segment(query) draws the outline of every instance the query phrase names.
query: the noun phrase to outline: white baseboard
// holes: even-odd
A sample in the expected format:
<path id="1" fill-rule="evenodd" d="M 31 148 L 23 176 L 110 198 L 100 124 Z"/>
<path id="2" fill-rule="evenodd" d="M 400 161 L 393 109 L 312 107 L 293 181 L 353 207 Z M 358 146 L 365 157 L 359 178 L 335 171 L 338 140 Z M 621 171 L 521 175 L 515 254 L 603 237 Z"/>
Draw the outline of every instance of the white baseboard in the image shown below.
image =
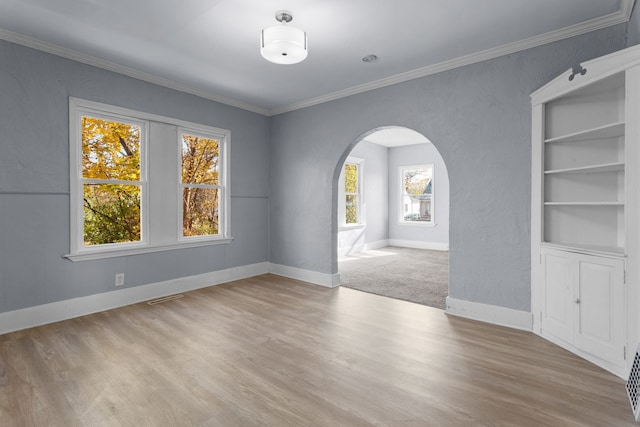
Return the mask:
<path id="1" fill-rule="evenodd" d="M 16 310 L 0 314 L 0 334 L 16 331 L 120 307 L 179 293 L 268 273 L 269 269 L 269 262 L 255 264 L 238 267 L 187 277 L 111 291 L 103 293 Z"/>
<path id="2" fill-rule="evenodd" d="M 484 322 L 526 331 L 532 331 L 532 323 L 533 321 L 532 314 L 528 312 L 497 306 L 462 300 L 446 297 L 446 314 L 482 321 Z"/>
<path id="3" fill-rule="evenodd" d="M 624 380 L 628 378 L 629 373 L 625 367 L 621 365 L 617 365 L 608 361 L 594 356 L 573 346 L 570 344 L 548 333 L 537 333 L 535 334 L 561 347 L 606 370 Z M 631 360 L 633 360 L 633 355 L 631 355 Z"/>
<path id="4" fill-rule="evenodd" d="M 391 239 L 386 239 L 372 242 L 338 248 L 338 256 L 342 257 L 358 253 L 363 251 L 380 249 L 389 246 L 404 247 L 408 248 L 425 249 L 444 251 L 448 251 L 449 247 L 448 243 L 430 242 L 409 240 Z"/>
<path id="5" fill-rule="evenodd" d="M 292 267 L 270 263 L 269 268 L 270 273 L 314 284 L 332 288 L 339 286 L 340 282 L 340 277 L 339 273 L 333 274 L 328 274 Z"/>
<path id="6" fill-rule="evenodd" d="M 338 249 L 338 257 L 342 257 L 359 253 L 365 251 L 370 250 L 374 250 L 389 246 L 389 240 L 380 240 L 378 241 L 371 242 L 350 246 L 346 246 Z"/>
<path id="7" fill-rule="evenodd" d="M 420 241 L 407 240 L 393 239 L 388 239 L 388 245 L 391 246 L 404 247 L 408 248 L 425 249 L 444 251 L 449 251 L 449 244 L 447 243 L 432 242 Z"/>

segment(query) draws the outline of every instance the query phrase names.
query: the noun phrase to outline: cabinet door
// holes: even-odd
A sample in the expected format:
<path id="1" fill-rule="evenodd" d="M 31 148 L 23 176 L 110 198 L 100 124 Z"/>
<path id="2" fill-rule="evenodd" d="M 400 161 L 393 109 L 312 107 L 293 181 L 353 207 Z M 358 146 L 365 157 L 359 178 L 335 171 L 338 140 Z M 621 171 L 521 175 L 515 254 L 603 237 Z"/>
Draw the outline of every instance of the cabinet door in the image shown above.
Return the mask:
<path id="1" fill-rule="evenodd" d="M 544 276 L 542 323 L 543 333 L 548 333 L 569 343 L 573 343 L 573 327 L 574 309 L 571 299 L 573 291 L 573 274 L 575 262 L 570 253 L 565 253 L 557 251 L 542 251 L 542 265 Z"/>
<path id="2" fill-rule="evenodd" d="M 624 296 L 624 266 L 621 260 L 603 258 L 587 256 L 579 256 L 578 261 L 578 276 L 574 293 L 575 315 L 575 326 L 574 345 L 578 348 L 609 362 L 624 366 L 625 315 Z"/>

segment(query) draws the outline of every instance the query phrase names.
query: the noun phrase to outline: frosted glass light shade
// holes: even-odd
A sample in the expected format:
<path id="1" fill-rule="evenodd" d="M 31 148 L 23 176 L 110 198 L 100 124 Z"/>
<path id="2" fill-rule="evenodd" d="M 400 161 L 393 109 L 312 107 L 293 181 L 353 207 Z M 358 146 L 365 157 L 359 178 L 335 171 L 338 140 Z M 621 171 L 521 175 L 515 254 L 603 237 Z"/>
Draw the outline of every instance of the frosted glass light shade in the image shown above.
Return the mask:
<path id="1" fill-rule="evenodd" d="M 262 30 L 261 41 L 261 55 L 268 61 L 278 64 L 294 64 L 300 62 L 306 58 L 308 53 L 306 33 L 298 28 L 283 25 L 281 26 L 275 26 Z"/>

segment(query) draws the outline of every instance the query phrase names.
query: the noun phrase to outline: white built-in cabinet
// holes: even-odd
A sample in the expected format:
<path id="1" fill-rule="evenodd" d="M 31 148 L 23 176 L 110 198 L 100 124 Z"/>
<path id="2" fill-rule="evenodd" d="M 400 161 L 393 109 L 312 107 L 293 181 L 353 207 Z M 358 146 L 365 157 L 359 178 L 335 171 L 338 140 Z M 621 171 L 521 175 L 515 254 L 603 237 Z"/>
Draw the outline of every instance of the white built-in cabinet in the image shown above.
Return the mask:
<path id="1" fill-rule="evenodd" d="M 629 366 L 626 348 L 636 348 L 639 336 L 639 315 L 638 268 L 640 219 L 638 207 L 640 184 L 638 180 L 640 133 L 640 47 L 633 47 L 575 66 L 532 94 L 532 310 L 535 332 L 624 378 Z"/>
<path id="2" fill-rule="evenodd" d="M 597 256 L 542 247 L 543 290 L 542 327 L 545 334 L 562 341 L 603 360 L 613 363 L 624 360 L 625 335 L 623 270 L 625 262 L 621 259 Z"/>

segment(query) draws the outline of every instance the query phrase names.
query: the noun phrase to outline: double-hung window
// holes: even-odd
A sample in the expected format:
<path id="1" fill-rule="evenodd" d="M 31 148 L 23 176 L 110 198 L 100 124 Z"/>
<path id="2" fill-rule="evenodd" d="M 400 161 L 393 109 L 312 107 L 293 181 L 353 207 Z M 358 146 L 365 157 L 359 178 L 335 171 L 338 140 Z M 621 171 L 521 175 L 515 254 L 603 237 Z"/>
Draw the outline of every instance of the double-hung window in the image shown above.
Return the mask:
<path id="1" fill-rule="evenodd" d="M 82 240 L 85 247 L 141 242 L 146 232 L 142 215 L 145 211 L 144 201 L 147 193 L 146 166 L 145 158 L 147 134 L 146 123 L 129 118 L 110 115 L 95 111 L 83 111 L 79 119 L 81 138 L 81 161 L 79 165 L 79 184 L 77 189 L 82 198 L 83 231 Z"/>
<path id="2" fill-rule="evenodd" d="M 213 136 L 209 135 L 196 134 L 188 129 L 180 129 L 181 155 L 182 227 L 182 237 L 207 236 L 220 235 L 220 193 L 223 188 L 220 184 L 220 141 Z"/>
<path id="3" fill-rule="evenodd" d="M 339 204 L 340 224 L 345 227 L 361 225 L 364 223 L 363 202 L 363 172 L 364 160 L 353 157 L 349 157 L 344 164 L 340 177 L 339 184 Z"/>
<path id="4" fill-rule="evenodd" d="M 71 235 L 70 254 L 66 256 L 73 260 L 91 259 L 229 242 L 227 159 L 229 131 L 171 118 L 70 98 L 70 181 Z"/>
<path id="5" fill-rule="evenodd" d="M 434 169 L 433 164 L 421 164 L 423 165 L 401 166 L 399 169 L 399 190 L 400 198 L 399 221 L 401 224 L 432 225 L 434 221 Z"/>

